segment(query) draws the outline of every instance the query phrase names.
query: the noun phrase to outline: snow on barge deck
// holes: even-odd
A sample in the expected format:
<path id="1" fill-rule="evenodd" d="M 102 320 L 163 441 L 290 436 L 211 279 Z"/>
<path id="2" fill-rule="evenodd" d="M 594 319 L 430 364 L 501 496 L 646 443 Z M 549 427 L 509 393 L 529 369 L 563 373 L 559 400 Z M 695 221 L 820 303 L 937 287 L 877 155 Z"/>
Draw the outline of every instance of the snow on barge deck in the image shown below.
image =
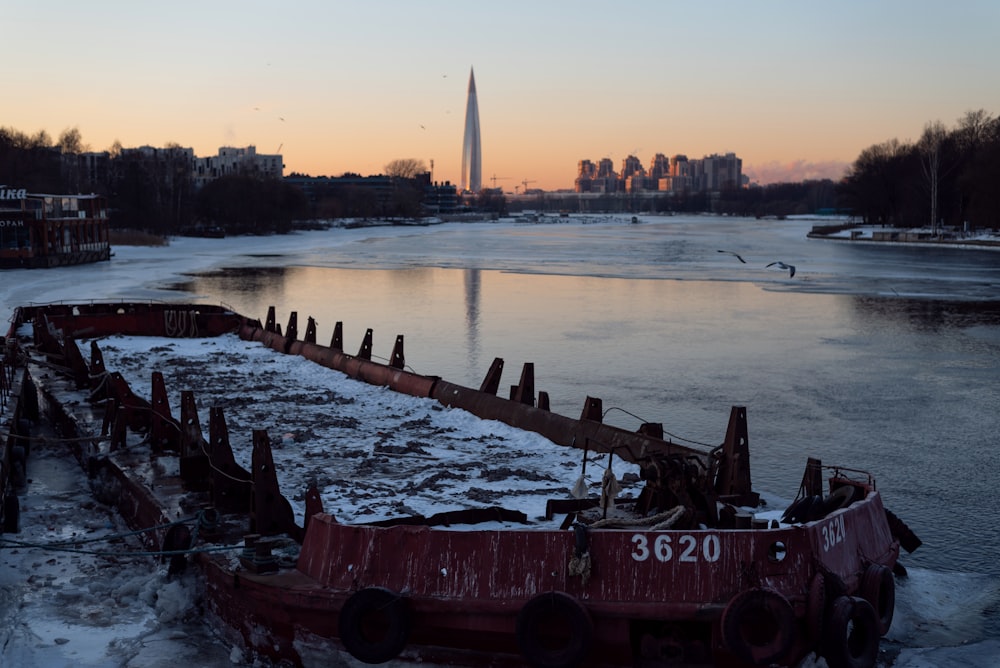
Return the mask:
<path id="1" fill-rule="evenodd" d="M 496 359 L 479 390 L 406 371 L 400 336 L 386 365 L 373 361 L 370 329 L 356 355 L 344 352 L 339 322 L 329 346 L 318 345 L 312 317 L 301 340 L 294 312 L 283 334 L 271 308 L 264 324 L 220 307 L 188 304 L 94 303 L 19 307 L 4 343 L 4 449 L 4 531 L 16 530 L 16 490 L 30 451 L 31 423 L 44 414 L 75 448 L 100 497 L 118 510 L 176 570 L 194 562 L 204 576 L 208 605 L 221 627 L 260 655 L 297 664 L 344 649 L 365 664 L 397 659 L 465 665 L 794 665 L 813 652 L 833 666 L 871 666 L 894 613 L 894 578 L 900 546 L 912 552 L 920 542 L 883 504 L 872 475 L 808 460 L 797 499 L 780 518 L 755 512 L 745 409 L 734 406 L 722 445 L 700 450 L 664 439 L 662 425 L 645 423 L 636 433 L 603 424 L 600 399 L 587 398 L 580 420 L 552 413 L 528 363 L 507 399 L 497 396 L 503 363 Z M 167 392 L 170 385 L 194 386 L 209 408 L 209 437 L 204 438 L 195 390 Z M 229 424 L 251 430 L 252 442 L 231 446 Z M 348 408 L 381 403 L 378 412 L 353 417 Z M 587 485 L 587 464 L 602 466 L 598 481 Z M 149 400 L 132 390 L 152 376 Z M 269 375 L 285 364 L 294 381 Z M 90 343 L 89 362 L 77 342 Z M 290 500 L 279 489 L 297 490 Z"/>

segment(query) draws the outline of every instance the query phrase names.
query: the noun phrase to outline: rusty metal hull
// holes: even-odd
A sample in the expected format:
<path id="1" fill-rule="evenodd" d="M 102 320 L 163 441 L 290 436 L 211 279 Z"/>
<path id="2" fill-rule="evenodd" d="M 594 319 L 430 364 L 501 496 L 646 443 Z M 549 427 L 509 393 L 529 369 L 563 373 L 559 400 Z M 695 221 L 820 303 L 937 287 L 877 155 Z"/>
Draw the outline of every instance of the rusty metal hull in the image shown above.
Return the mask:
<path id="1" fill-rule="evenodd" d="M 0 345 L 0 534 L 18 532 L 20 524 L 20 508 L 18 493 L 27 483 L 26 467 L 30 449 L 30 442 L 27 438 L 30 432 L 30 423 L 38 419 L 38 409 L 33 382 L 27 371 L 18 367 L 15 350 Z"/>
<path id="2" fill-rule="evenodd" d="M 364 662 L 379 663 L 396 658 L 479 665 L 792 665 L 814 651 L 833 664 L 874 665 L 877 642 L 891 623 L 894 602 L 893 575 L 906 527 L 886 509 L 870 475 L 856 481 L 838 469 L 824 491 L 817 464 L 808 466 L 800 498 L 781 522 L 752 522 L 734 504 L 753 497 L 747 468 L 745 412 L 734 408 L 724 445 L 707 455 L 642 432 L 630 433 L 587 418 L 569 419 L 524 401 L 534 394 L 529 378 L 506 400 L 483 388 L 476 390 L 402 370 L 401 340 L 390 364 L 380 364 L 359 355 L 291 337 L 226 309 L 200 306 L 116 304 L 19 308 L 8 336 L 14 341 L 19 324 L 34 321 L 34 353 L 75 372 L 39 388 L 48 413 L 72 443 L 90 475 L 104 477 L 117 492 L 111 500 L 131 527 L 162 527 L 145 535 L 151 549 L 185 548 L 190 537 L 166 528 L 189 508 L 224 508 L 224 518 L 199 538 L 224 545 L 244 534 L 247 548 L 238 560 L 203 552 L 191 557 L 205 575 L 207 607 L 247 646 L 272 659 L 301 663 L 304 643 L 343 649 Z M 648 497 L 639 496 L 631 526 L 614 526 L 570 507 L 563 529 L 453 529 L 415 523 L 382 526 L 339 523 L 307 494 L 306 527 L 296 527 L 277 487 L 267 435 L 255 431 L 252 474 L 235 467 L 221 413 L 212 412 L 211 442 L 202 439 L 192 396 L 185 396 L 181 420 L 175 422 L 165 404 L 162 378 L 154 377 L 152 402 L 136 397 L 121 378 L 103 384 L 108 406 L 100 436 L 111 444 L 105 449 L 60 400 L 59 383 L 81 383 L 106 370 L 96 345 L 86 366 L 73 339 L 117 333 L 163 336 L 207 336 L 233 331 L 282 353 L 297 355 L 358 379 L 539 432 L 559 444 L 610 452 L 646 465 Z M 129 428 L 149 429 L 156 457 L 178 457 L 180 475 L 152 474 L 147 462 L 118 446 Z M 260 534 L 287 536 L 300 544 L 294 563 L 273 561 Z M 676 526 L 659 529 L 644 520 L 664 507 L 677 503 Z M 226 509 L 226 504 L 253 508 L 249 514 Z"/>
<path id="3" fill-rule="evenodd" d="M 71 338 L 87 337 L 92 338 L 114 334 L 137 336 L 196 337 L 214 336 L 236 331 L 245 318 L 222 306 L 124 302 L 92 302 L 88 303 L 60 304 L 18 307 L 12 319 L 12 331 L 20 323 L 32 322 L 37 317 L 43 317 L 56 329 L 62 331 L 64 336 Z"/>
<path id="4" fill-rule="evenodd" d="M 592 570 L 587 580 L 568 571 L 576 549 L 573 531 L 457 531 L 418 527 L 381 527 L 342 525 L 326 514 L 312 517 L 296 570 L 276 576 L 237 576 L 216 564 L 208 569 L 214 611 L 248 639 L 261 632 L 258 624 L 273 617 L 271 610 L 281 610 L 282 625 L 265 624 L 273 631 L 269 641 L 291 652 L 296 636 L 337 637 L 338 612 L 352 593 L 375 587 L 403 594 L 412 618 L 410 658 L 433 661 L 445 646 L 480 653 L 517 653 L 518 613 L 541 592 L 563 592 L 581 603 L 593 621 L 593 648 L 586 665 L 628 665 L 686 651 L 717 665 L 752 665 L 731 651 L 721 621 L 730 603 L 746 591 L 767 590 L 787 600 L 793 615 L 793 636 L 780 661 L 792 665 L 816 649 L 816 593 L 809 585 L 817 578 L 825 580 L 820 597 L 834 587 L 843 588 L 839 596 L 862 596 L 862 575 L 874 565 L 892 569 L 899 554 L 878 492 L 817 522 L 775 530 L 695 531 L 601 530 L 588 533 Z M 784 557 L 776 561 L 776 544 Z"/>

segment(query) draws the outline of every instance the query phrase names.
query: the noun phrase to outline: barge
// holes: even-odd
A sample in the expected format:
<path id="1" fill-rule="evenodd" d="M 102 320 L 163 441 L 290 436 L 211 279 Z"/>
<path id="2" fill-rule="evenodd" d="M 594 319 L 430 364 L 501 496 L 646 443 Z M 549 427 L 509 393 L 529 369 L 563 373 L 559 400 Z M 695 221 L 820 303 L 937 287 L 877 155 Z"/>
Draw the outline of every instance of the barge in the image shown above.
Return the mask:
<path id="1" fill-rule="evenodd" d="M 98 195 L 61 195 L 28 193 L 25 189 L 0 186 L 0 268 L 42 268 L 105 261 L 111 258 L 109 234 L 109 213 L 105 198 Z"/>
<path id="2" fill-rule="evenodd" d="M 188 304 L 94 303 L 19 307 L 4 342 L 5 386 L 19 408 L 4 414 L 4 477 L 27 458 L 32 421 L 45 417 L 59 429 L 102 494 L 176 571 L 194 565 L 204 578 L 206 602 L 221 631 L 262 657 L 302 665 L 311 656 L 344 652 L 369 665 L 398 660 L 452 665 L 631 666 L 675 665 L 706 666 L 796 665 L 810 655 L 822 656 L 830 666 L 874 666 L 880 639 L 891 626 L 900 549 L 915 550 L 921 541 L 885 507 L 873 475 L 808 459 L 795 501 L 781 515 L 761 512 L 751 482 L 746 410 L 733 406 L 723 441 L 716 447 L 700 449 L 665 438 L 662 425 L 647 422 L 634 433 L 603 423 L 600 399 L 587 397 L 579 420 L 550 412 L 546 393 L 535 390 L 533 365 L 527 363 L 506 397 L 498 396 L 503 360 L 495 360 L 479 389 L 407 371 L 400 335 L 386 364 L 373 360 L 370 329 L 356 355 L 344 351 L 341 322 L 336 325 L 329 345 L 318 344 L 312 317 L 301 336 L 294 312 L 283 332 L 272 307 L 263 323 L 217 306 Z M 605 469 L 595 486 L 566 486 L 546 502 L 543 517 L 492 501 L 437 513 L 408 512 L 376 521 L 342 520 L 325 506 L 319 484 L 297 491 L 305 508 L 301 525 L 281 489 L 271 437 L 265 429 L 253 429 L 251 453 L 234 452 L 222 407 L 212 405 L 206 439 L 193 392 L 182 389 L 179 419 L 173 416 L 162 369 L 150 369 L 150 398 L 142 398 L 122 374 L 108 367 L 101 347 L 114 336 L 196 339 L 229 337 L 387 390 L 435 402 L 441 411 L 461 410 L 544 436 L 549 447 L 579 456 L 581 480 L 588 464 Z M 636 472 L 628 482 L 613 472 L 612 460 Z M 326 419 L 337 420 L 337 407 L 330 403 Z"/>

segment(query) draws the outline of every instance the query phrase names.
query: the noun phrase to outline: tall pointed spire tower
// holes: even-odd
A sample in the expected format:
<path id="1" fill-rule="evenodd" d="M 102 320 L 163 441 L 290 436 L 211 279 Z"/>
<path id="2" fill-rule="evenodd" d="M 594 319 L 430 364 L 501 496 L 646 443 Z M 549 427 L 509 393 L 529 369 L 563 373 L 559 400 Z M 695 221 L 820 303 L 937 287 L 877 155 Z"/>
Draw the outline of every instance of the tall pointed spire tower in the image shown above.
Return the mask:
<path id="1" fill-rule="evenodd" d="M 475 82 L 473 69 L 470 67 L 470 77 L 469 81 L 462 155 L 461 190 L 464 191 L 479 192 L 482 188 L 481 168 L 482 162 L 479 115 Z"/>

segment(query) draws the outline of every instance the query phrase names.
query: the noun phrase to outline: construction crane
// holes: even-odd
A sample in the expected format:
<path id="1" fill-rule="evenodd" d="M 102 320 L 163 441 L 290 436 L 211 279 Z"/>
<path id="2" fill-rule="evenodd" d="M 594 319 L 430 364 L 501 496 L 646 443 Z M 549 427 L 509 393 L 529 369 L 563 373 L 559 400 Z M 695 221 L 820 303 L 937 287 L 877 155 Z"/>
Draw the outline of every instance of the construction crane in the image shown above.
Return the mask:
<path id="1" fill-rule="evenodd" d="M 494 190 L 496 187 L 496 182 L 499 180 L 506 180 L 510 178 L 511 177 L 497 177 L 494 172 L 494 174 L 490 179 L 492 182 Z"/>
<path id="2" fill-rule="evenodd" d="M 523 185 L 525 195 L 526 193 L 527 195 L 528 188 L 528 184 L 536 182 L 535 180 L 529 180 L 525 179 L 521 182 Z"/>

